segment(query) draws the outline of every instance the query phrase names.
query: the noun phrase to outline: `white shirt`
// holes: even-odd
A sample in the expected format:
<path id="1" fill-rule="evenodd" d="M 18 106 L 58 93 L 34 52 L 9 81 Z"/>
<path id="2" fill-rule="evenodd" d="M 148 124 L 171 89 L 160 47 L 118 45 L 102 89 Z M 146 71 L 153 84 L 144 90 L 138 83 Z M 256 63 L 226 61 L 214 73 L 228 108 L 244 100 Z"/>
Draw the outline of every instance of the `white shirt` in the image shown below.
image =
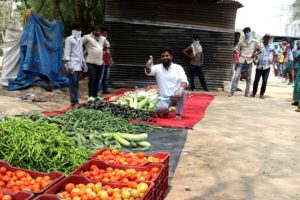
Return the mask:
<path id="1" fill-rule="evenodd" d="M 175 91 L 177 91 L 180 87 L 182 82 L 186 82 L 188 85 L 187 77 L 182 66 L 174 63 L 172 63 L 168 70 L 165 69 L 162 64 L 153 65 L 151 68 L 151 73 L 147 73 L 145 70 L 146 75 L 151 76 L 155 76 L 158 88 L 159 94 L 159 95 L 163 97 L 167 97 L 174 96 Z"/>
<path id="2" fill-rule="evenodd" d="M 72 35 L 68 37 L 67 37 L 65 41 L 64 57 L 64 61 L 65 60 L 69 61 L 71 66 L 74 71 L 82 71 L 82 65 L 84 61 L 83 49 L 82 42 L 81 38 L 76 38 L 76 37 Z"/>
<path id="3" fill-rule="evenodd" d="M 92 34 L 84 35 L 82 38 L 82 42 L 85 48 L 88 53 L 86 57 L 86 62 L 89 63 L 98 65 L 102 65 L 103 63 L 103 51 L 104 47 L 110 47 L 110 45 L 104 36 L 100 36 L 97 38 L 91 33 Z"/>
<path id="4" fill-rule="evenodd" d="M 252 57 L 253 53 L 257 50 L 261 50 L 261 46 L 259 44 L 256 40 L 252 40 L 248 43 L 247 41 L 243 41 L 239 42 L 237 46 L 233 49 L 240 52 L 240 54 L 239 63 L 243 63 L 242 64 L 246 62 L 248 64 L 252 63 L 253 62 L 253 58 Z"/>

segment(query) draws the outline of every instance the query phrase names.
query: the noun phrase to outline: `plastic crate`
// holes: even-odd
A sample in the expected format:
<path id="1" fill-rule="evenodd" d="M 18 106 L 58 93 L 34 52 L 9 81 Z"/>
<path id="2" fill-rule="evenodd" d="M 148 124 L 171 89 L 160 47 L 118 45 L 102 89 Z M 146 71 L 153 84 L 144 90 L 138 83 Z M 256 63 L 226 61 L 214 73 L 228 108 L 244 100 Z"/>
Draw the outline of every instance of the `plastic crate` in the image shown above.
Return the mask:
<path id="1" fill-rule="evenodd" d="M 8 195 L 12 196 L 12 200 L 29 200 L 33 198 L 34 194 L 30 192 L 21 191 L 19 192 L 1 192 L 3 193 L 7 195 Z"/>
<path id="2" fill-rule="evenodd" d="M 164 168 L 162 172 L 163 180 L 164 180 L 162 184 L 163 186 L 163 196 L 165 196 L 167 194 L 168 188 L 169 167 L 169 162 L 170 154 L 165 152 L 157 152 L 151 155 L 147 155 L 146 153 L 146 156 L 152 156 L 161 159 L 161 163 L 160 161 L 159 164 L 163 164 L 164 166 Z M 96 157 L 106 150 L 113 150 L 110 148 L 102 148 L 93 154 L 88 158 L 91 160 L 100 160 Z M 156 163 L 154 162 L 148 162 L 144 164 L 141 166 L 146 166 L 151 163 Z M 128 167 L 133 167 L 135 166 L 125 165 Z"/>
<path id="3" fill-rule="evenodd" d="M 40 195 L 34 198 L 33 200 L 61 200 L 61 198 L 56 195 L 52 194 L 44 194 Z"/>
<path id="4" fill-rule="evenodd" d="M 64 173 L 60 172 L 55 172 L 45 173 L 34 171 L 31 170 L 14 167 L 6 162 L 1 160 L 0 161 L 0 167 L 4 167 L 8 170 L 14 172 L 18 170 L 21 170 L 31 175 L 32 178 L 36 178 L 40 176 L 42 177 L 47 176 L 49 176 L 53 181 L 49 185 L 38 192 L 32 192 L 35 196 L 39 194 L 43 193 L 49 188 L 53 185 L 60 180 L 64 178 Z"/>
<path id="5" fill-rule="evenodd" d="M 145 166 L 130 166 L 118 165 L 108 164 L 103 161 L 99 160 L 90 160 L 85 163 L 72 172 L 72 175 L 80 175 L 82 171 L 83 172 L 88 171 L 90 170 L 90 166 L 95 165 L 100 169 L 106 170 L 105 169 L 109 167 L 110 167 L 114 169 L 118 169 L 125 170 L 131 168 L 131 169 L 135 169 L 137 171 L 150 171 L 152 167 L 157 167 L 159 170 L 158 175 L 155 179 L 155 180 L 150 181 L 154 183 L 154 188 L 153 192 L 155 199 L 155 200 L 159 200 L 163 199 L 165 187 L 163 184 L 164 184 L 164 180 L 165 178 L 163 172 L 165 169 L 164 164 L 150 163 Z"/>
<path id="6" fill-rule="evenodd" d="M 82 176 L 74 175 L 72 175 L 60 181 L 56 184 L 50 188 L 44 193 L 47 194 L 56 194 L 62 190 L 64 189 L 65 185 L 69 183 L 78 184 L 83 183 L 81 184 L 96 183 L 99 181 L 92 181 Z M 145 192 L 141 199 L 142 200 L 155 200 L 157 199 L 153 198 L 153 183 L 151 182 L 146 182 L 144 183 L 148 184 L 149 188 L 147 192 Z M 102 182 L 103 187 L 104 186 L 107 185 L 112 187 L 113 188 L 120 188 L 127 187 L 127 184 L 115 183 Z"/>

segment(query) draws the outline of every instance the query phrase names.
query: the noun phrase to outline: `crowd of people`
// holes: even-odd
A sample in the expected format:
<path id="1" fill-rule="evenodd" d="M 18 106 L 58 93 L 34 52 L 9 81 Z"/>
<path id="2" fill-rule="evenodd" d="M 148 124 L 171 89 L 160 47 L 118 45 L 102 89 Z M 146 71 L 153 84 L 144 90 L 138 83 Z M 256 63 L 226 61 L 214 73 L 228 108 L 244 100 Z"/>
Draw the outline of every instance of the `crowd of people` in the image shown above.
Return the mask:
<path id="1" fill-rule="evenodd" d="M 290 39 L 284 42 L 274 45 L 270 43 L 272 36 L 269 34 L 265 34 L 262 39 L 262 44 L 261 44 L 253 38 L 250 26 L 243 29 L 244 36 L 244 40 L 240 41 L 241 34 L 237 31 L 234 35 L 234 39 L 232 65 L 232 81 L 230 97 L 234 96 L 236 91 L 242 91 L 238 86 L 239 81 L 243 78 L 246 80 L 245 97 L 256 97 L 259 81 L 262 79 L 259 98 L 264 99 L 268 80 L 271 68 L 272 66 L 274 69 L 275 75 L 284 80 L 282 82 L 294 87 L 293 94 L 293 100 L 292 105 L 299 106 L 295 111 L 300 112 L 300 61 L 300 41 L 296 42 L 296 47 L 294 47 L 294 41 Z M 253 85 L 252 93 L 250 94 L 251 79 L 253 64 L 256 65 L 255 77 Z"/>
<path id="2" fill-rule="evenodd" d="M 294 43 L 291 39 L 278 45 L 270 44 L 271 34 L 265 34 L 262 39 L 262 44 L 253 38 L 250 26 L 243 29 L 244 39 L 240 41 L 241 34 L 237 31 L 234 35 L 232 67 L 232 81 L 230 97 L 234 96 L 236 91 L 243 91 L 238 86 L 239 81 L 244 78 L 246 82 L 245 97 L 256 97 L 259 81 L 262 79 L 259 98 L 264 99 L 268 80 L 272 65 L 274 67 L 275 75 L 281 78 L 290 85 L 294 85 L 293 105 L 299 106 L 297 110 L 300 112 L 300 71 L 299 67 L 300 63 L 300 40 L 294 49 Z M 88 89 L 89 101 L 93 101 L 97 99 L 103 99 L 97 94 L 102 90 L 103 95 L 108 93 L 108 80 L 112 58 L 110 50 L 110 44 L 107 39 L 108 33 L 107 29 L 95 25 L 91 33 L 81 37 L 82 28 L 80 24 L 74 23 L 72 29 L 72 34 L 65 40 L 64 63 L 69 81 L 70 100 L 73 107 L 79 104 L 78 98 L 79 78 L 82 72 L 88 72 Z M 164 49 L 160 52 L 161 58 L 161 63 L 153 66 L 153 57 L 151 56 L 146 65 L 145 74 L 149 76 L 155 76 L 158 88 L 159 97 L 157 105 L 157 115 L 161 117 L 167 117 L 170 105 L 176 105 L 176 119 L 181 119 L 186 95 L 185 89 L 188 87 L 189 83 L 183 67 L 172 62 L 173 57 L 171 49 Z M 190 85 L 192 92 L 195 88 L 194 77 L 197 75 L 204 91 L 208 91 L 203 69 L 203 63 L 204 59 L 203 50 L 198 36 L 194 36 L 191 44 L 184 49 L 183 53 L 190 58 Z M 254 63 L 256 66 L 255 77 L 252 90 L 250 94 L 252 68 Z"/>
<path id="3" fill-rule="evenodd" d="M 82 31 L 82 26 L 78 23 L 74 23 L 72 26 L 72 34 L 66 38 L 65 42 L 64 59 L 64 63 L 66 70 L 67 75 L 69 79 L 69 88 L 71 105 L 76 107 L 79 103 L 78 96 L 79 83 L 79 79 L 81 72 L 88 72 L 88 89 L 89 101 L 93 101 L 97 99 L 103 99 L 97 94 L 102 90 L 103 95 L 108 93 L 108 80 L 110 69 L 112 62 L 112 56 L 110 50 L 110 44 L 107 39 L 108 33 L 107 29 L 103 28 L 99 26 L 94 26 L 92 32 L 88 34 L 81 37 Z"/>

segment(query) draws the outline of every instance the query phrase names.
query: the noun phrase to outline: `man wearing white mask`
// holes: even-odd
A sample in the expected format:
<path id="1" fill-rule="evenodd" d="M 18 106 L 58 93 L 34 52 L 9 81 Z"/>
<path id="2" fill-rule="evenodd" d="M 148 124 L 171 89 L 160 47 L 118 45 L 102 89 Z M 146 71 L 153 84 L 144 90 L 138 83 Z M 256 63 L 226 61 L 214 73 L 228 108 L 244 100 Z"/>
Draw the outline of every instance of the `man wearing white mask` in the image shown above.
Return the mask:
<path id="1" fill-rule="evenodd" d="M 75 22 L 72 26 L 72 35 L 66 38 L 65 42 L 64 57 L 64 63 L 66 70 L 67 75 L 69 79 L 69 89 L 71 105 L 74 106 L 78 105 L 79 103 L 78 99 L 79 79 L 81 71 L 87 72 L 87 67 L 84 59 L 82 42 L 81 37 L 81 32 L 82 28 L 80 24 L 76 23 Z"/>
<path id="2" fill-rule="evenodd" d="M 102 75 L 103 70 L 101 69 L 105 66 L 103 66 L 103 51 L 110 47 L 110 45 L 106 38 L 101 35 L 101 27 L 99 26 L 94 26 L 93 29 L 92 33 L 83 36 L 82 38 L 82 42 L 87 52 L 86 60 L 88 68 L 88 74 L 89 78 L 88 89 L 89 101 L 93 101 L 96 99 L 102 99 L 96 94 L 98 94 L 99 86 L 99 82 L 103 74 Z"/>
<path id="3" fill-rule="evenodd" d="M 246 85 L 245 93 L 245 97 L 249 97 L 251 81 L 252 68 L 253 58 L 257 56 L 257 55 L 261 53 L 262 48 L 257 41 L 252 38 L 252 33 L 250 28 L 246 26 L 243 30 L 245 37 L 244 41 L 239 42 L 239 43 L 234 49 L 235 51 L 239 51 L 240 52 L 240 56 L 238 65 L 236 66 L 236 70 L 235 75 L 232 82 L 231 92 L 229 96 L 233 96 L 235 91 L 236 91 L 241 74 L 241 73 L 244 68 L 247 72 Z"/>
<path id="4" fill-rule="evenodd" d="M 203 49 L 200 43 L 200 38 L 197 36 L 195 36 L 194 35 L 192 44 L 185 48 L 183 51 L 184 54 L 191 59 L 190 64 L 190 74 L 191 90 L 193 91 L 195 88 L 194 80 L 194 76 L 197 75 L 201 84 L 203 89 L 206 91 L 208 91 L 208 89 L 205 78 L 203 70 L 203 64 L 204 58 L 203 53 Z"/>

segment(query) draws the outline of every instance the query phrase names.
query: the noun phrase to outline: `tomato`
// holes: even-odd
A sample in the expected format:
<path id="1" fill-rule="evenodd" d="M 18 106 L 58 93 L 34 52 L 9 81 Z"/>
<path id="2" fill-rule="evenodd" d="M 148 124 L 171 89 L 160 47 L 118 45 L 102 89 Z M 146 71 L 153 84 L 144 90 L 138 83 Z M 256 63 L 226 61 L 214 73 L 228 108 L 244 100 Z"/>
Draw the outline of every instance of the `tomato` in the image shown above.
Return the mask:
<path id="1" fill-rule="evenodd" d="M 72 183 L 69 183 L 65 185 L 65 189 L 67 192 L 71 192 L 75 187 L 76 186 Z"/>
<path id="2" fill-rule="evenodd" d="M 6 173 L 7 169 L 4 167 L 0 167 L 0 174 L 4 174 L 3 175 Z"/>
<path id="3" fill-rule="evenodd" d="M 138 185 L 136 182 L 131 181 L 130 180 L 127 184 L 128 187 L 134 189 L 136 189 Z"/>
<path id="4" fill-rule="evenodd" d="M 145 183 L 139 183 L 137 186 L 137 190 L 141 193 L 143 193 L 147 191 L 149 186 Z"/>
<path id="5" fill-rule="evenodd" d="M 2 200 L 12 200 L 12 196 L 8 195 L 3 195 Z"/>

